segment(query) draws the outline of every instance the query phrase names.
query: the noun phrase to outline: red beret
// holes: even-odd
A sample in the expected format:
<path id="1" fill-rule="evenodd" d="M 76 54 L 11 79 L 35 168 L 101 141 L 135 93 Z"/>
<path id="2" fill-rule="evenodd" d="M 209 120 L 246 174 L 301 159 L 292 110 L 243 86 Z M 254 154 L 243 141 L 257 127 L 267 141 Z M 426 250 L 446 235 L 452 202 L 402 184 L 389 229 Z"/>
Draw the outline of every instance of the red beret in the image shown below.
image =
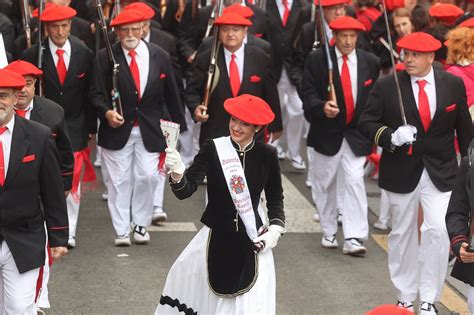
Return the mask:
<path id="1" fill-rule="evenodd" d="M 365 31 L 366 29 L 364 25 L 362 23 L 355 19 L 349 16 L 342 16 L 332 21 L 329 25 L 329 27 L 333 30 L 337 31 L 344 30 L 348 30 Z"/>
<path id="2" fill-rule="evenodd" d="M 55 5 L 57 6 L 52 6 L 46 7 L 42 14 L 40 18 L 41 21 L 45 22 L 49 22 L 60 21 L 73 18 L 76 14 L 77 12 L 73 8 L 66 6 L 59 6 Z"/>
<path id="3" fill-rule="evenodd" d="M 385 3 L 386 6 L 388 11 L 393 11 L 399 8 L 401 8 L 405 7 L 405 5 L 404 0 L 386 0 Z"/>
<path id="4" fill-rule="evenodd" d="M 270 107 L 264 100 L 256 96 L 251 95 L 247 94 L 243 94 L 233 98 L 227 99 L 224 103 L 224 109 L 231 115 L 235 117 L 244 122 L 255 125 L 268 125 L 274 120 L 275 116 Z"/>
<path id="5" fill-rule="evenodd" d="M 7 69 L 17 73 L 23 76 L 29 75 L 37 77 L 42 75 L 43 74 L 42 70 L 39 69 L 34 65 L 26 61 L 18 60 L 12 62 L 5 67 L 5 69 Z"/>
<path id="6" fill-rule="evenodd" d="M 46 4 L 43 11 L 44 13 L 44 10 L 49 9 L 49 8 L 57 6 L 55 3 L 51 2 L 47 3 Z M 38 13 L 39 9 L 37 8 L 32 11 L 32 17 L 36 17 L 36 18 L 38 17 Z"/>
<path id="7" fill-rule="evenodd" d="M 396 305 L 381 305 L 372 310 L 365 314 L 368 315 L 389 315 L 387 314 L 394 315 L 411 315 L 415 314 L 411 312 L 406 309 L 397 307 Z"/>
<path id="8" fill-rule="evenodd" d="M 406 68 L 404 63 L 397 63 L 395 66 L 396 73 L 397 72 L 399 72 L 405 70 Z"/>
<path id="9" fill-rule="evenodd" d="M 413 51 L 422 52 L 434 52 L 438 50 L 442 46 L 441 42 L 436 39 L 431 35 L 423 32 L 416 32 L 405 36 L 397 42 L 397 46 L 401 48 Z"/>
<path id="10" fill-rule="evenodd" d="M 22 75 L 19 74 L 10 70 L 3 68 L 5 69 L 0 69 L 0 88 L 11 88 L 21 90 L 26 84 L 26 82 Z"/>
<path id="11" fill-rule="evenodd" d="M 252 22 L 238 14 L 234 13 L 228 13 L 222 15 L 215 20 L 214 24 L 215 26 L 228 25 L 230 25 L 251 26 Z"/>
<path id="12" fill-rule="evenodd" d="M 348 4 L 348 0 L 322 0 L 321 4 L 323 7 L 327 7 L 332 6 L 343 4 Z M 319 4 L 319 0 L 314 0 L 315 5 L 318 6 Z"/>
<path id="13" fill-rule="evenodd" d="M 144 20 L 148 20 L 143 12 L 132 9 L 128 9 L 123 11 L 114 18 L 110 24 L 111 27 L 128 24 L 136 23 L 146 21 Z"/>
<path id="14" fill-rule="evenodd" d="M 474 17 L 472 17 L 468 19 L 459 24 L 459 27 L 467 27 L 474 28 Z"/>
<path id="15" fill-rule="evenodd" d="M 460 16 L 464 14 L 464 11 L 455 5 L 450 3 L 440 3 L 432 6 L 429 10 L 429 15 L 442 21 L 450 25 L 454 24 L 454 23 Z"/>
<path id="16" fill-rule="evenodd" d="M 155 10 L 146 4 L 142 2 L 135 2 L 130 4 L 125 7 L 125 10 L 130 10 L 130 9 L 142 12 L 147 20 L 152 19 L 155 15 Z"/>
<path id="17" fill-rule="evenodd" d="M 247 6 L 243 6 L 237 3 L 232 4 L 234 5 L 229 6 L 224 9 L 223 14 L 234 13 L 239 15 L 247 19 L 251 18 L 254 14 L 253 10 Z"/>

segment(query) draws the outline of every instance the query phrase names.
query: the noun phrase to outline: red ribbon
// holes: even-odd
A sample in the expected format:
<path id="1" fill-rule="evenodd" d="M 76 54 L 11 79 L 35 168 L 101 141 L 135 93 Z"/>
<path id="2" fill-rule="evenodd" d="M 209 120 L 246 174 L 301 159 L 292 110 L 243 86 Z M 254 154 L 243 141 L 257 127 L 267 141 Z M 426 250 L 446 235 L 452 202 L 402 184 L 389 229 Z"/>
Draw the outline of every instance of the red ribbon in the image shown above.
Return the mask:
<path id="1" fill-rule="evenodd" d="M 90 158 L 90 148 L 88 147 L 81 151 L 74 152 L 74 162 L 75 160 L 74 168 L 72 188 L 72 193 L 77 193 L 79 185 L 81 181 L 81 175 L 83 167 L 85 167 L 84 173 L 82 177 L 82 182 L 92 182 L 96 181 L 96 176 L 94 168 Z"/>

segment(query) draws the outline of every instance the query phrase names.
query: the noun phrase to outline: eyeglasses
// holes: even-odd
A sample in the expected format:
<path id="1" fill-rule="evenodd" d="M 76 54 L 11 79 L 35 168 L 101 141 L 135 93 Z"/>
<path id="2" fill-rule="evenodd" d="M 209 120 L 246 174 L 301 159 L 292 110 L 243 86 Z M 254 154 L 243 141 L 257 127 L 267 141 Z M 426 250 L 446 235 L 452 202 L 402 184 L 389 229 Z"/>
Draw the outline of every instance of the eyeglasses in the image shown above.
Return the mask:
<path id="1" fill-rule="evenodd" d="M 130 31 L 135 34 L 137 34 L 141 32 L 142 28 L 143 27 L 121 27 L 120 26 L 119 31 L 125 33 L 129 33 Z"/>
<path id="2" fill-rule="evenodd" d="M 327 7 L 327 10 L 336 11 L 344 10 L 345 12 L 346 8 L 346 5 L 342 4 L 343 5 L 336 5 Z"/>
<path id="3" fill-rule="evenodd" d="M 11 98 L 14 94 L 15 93 L 0 93 L 0 101 L 6 101 Z"/>

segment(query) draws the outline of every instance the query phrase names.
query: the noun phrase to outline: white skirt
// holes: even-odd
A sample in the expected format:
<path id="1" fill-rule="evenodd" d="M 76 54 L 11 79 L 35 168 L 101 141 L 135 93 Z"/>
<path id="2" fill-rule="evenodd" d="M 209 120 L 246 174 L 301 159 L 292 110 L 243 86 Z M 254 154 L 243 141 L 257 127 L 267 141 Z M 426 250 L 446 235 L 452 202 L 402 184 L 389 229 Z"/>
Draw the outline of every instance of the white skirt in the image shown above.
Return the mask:
<path id="1" fill-rule="evenodd" d="M 212 292 L 208 284 L 207 263 L 207 245 L 210 229 L 205 225 L 192 240 L 177 259 L 169 271 L 163 291 L 161 301 L 165 300 L 174 306 L 159 304 L 156 309 L 155 314 L 243 314 L 276 314 L 276 288 L 275 271 L 272 250 L 263 253 L 259 253 L 258 274 L 257 280 L 249 292 L 243 294 L 233 298 L 225 298 L 219 297 Z"/>

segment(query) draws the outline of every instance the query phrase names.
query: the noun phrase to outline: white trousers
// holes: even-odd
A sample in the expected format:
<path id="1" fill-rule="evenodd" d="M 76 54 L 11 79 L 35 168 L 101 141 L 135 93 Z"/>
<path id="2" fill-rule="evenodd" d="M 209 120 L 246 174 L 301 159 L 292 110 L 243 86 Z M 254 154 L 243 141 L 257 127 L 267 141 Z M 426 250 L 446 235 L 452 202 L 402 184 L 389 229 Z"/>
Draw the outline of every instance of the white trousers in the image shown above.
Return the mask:
<path id="1" fill-rule="evenodd" d="M 80 207 L 81 185 L 81 183 L 79 183 L 78 188 L 78 190 L 75 198 L 71 192 L 66 198 L 67 210 L 68 214 L 69 230 L 69 237 L 75 237 L 77 228 L 78 218 Z"/>
<path id="2" fill-rule="evenodd" d="M 313 157 L 313 165 L 311 172 L 310 178 L 312 185 L 312 195 L 320 216 L 320 221 L 323 232 L 325 236 L 330 236 L 336 234 L 338 229 L 337 220 L 338 211 L 337 210 L 339 203 L 342 203 L 343 218 L 342 223 L 344 235 L 344 239 L 355 238 L 363 240 L 368 239 L 368 210 L 365 186 L 363 177 L 364 169 L 365 157 L 359 157 L 355 156 L 345 138 L 338 153 L 333 156 L 327 156 L 316 152 L 313 148 L 309 147 L 307 149 Z M 342 193 L 342 198 L 337 196 Z"/>
<path id="3" fill-rule="evenodd" d="M 302 102 L 298 94 L 295 86 L 291 83 L 289 78 L 285 69 L 283 69 L 280 80 L 277 86 L 281 108 L 284 129 L 283 131 L 287 144 L 289 154 L 291 158 L 301 157 L 300 153 L 301 143 L 303 136 L 305 119 L 304 119 Z M 279 141 L 275 141 L 275 147 Z"/>
<path id="4" fill-rule="evenodd" d="M 179 137 L 180 147 L 180 152 L 182 160 L 185 166 L 188 167 L 192 164 L 193 160 L 199 149 L 199 138 L 201 123 L 195 123 L 191 117 L 191 113 L 189 111 L 186 106 L 185 113 L 185 118 L 187 127 L 187 131 L 181 133 Z"/>
<path id="5" fill-rule="evenodd" d="M 387 191 L 388 199 L 392 213 L 392 230 L 388 238 L 388 260 L 391 279 L 398 293 L 399 300 L 405 302 L 415 301 L 418 292 L 420 300 L 432 303 L 438 301 L 443 287 L 447 270 L 450 244 L 445 223 L 445 217 L 451 193 L 439 191 L 432 182 L 426 170 L 424 170 L 419 182 L 413 193 L 401 194 Z M 418 243 L 418 211 L 420 203 L 423 210 L 424 221 L 421 227 L 421 239 Z"/>
<path id="6" fill-rule="evenodd" d="M 129 138 L 125 146 L 119 150 L 108 150 L 102 147 L 102 161 L 108 173 L 107 187 L 108 193 L 108 205 L 112 220 L 113 225 L 117 235 L 123 235 L 130 233 L 130 218 L 135 225 L 143 226 L 147 226 L 151 224 L 153 208 L 153 200 L 157 182 L 157 176 L 159 153 L 149 153 L 144 146 L 141 134 L 139 127 L 133 127 Z"/>
<path id="7" fill-rule="evenodd" d="M 156 179 L 157 183 L 154 194 L 154 200 L 153 205 L 154 209 L 159 209 L 163 210 L 164 191 L 166 182 L 167 180 L 166 172 L 163 168 L 163 170 L 159 170 L 156 175 Z"/>
<path id="8" fill-rule="evenodd" d="M 391 206 L 389 202 L 388 193 L 385 189 L 381 189 L 380 207 L 379 214 L 378 222 L 383 224 L 388 225 L 391 218 L 391 210 L 390 208 Z"/>
<path id="9" fill-rule="evenodd" d="M 467 285 L 467 302 L 469 311 L 471 315 L 473 315 L 474 313 L 474 287 L 469 285 Z"/>
<path id="10" fill-rule="evenodd" d="M 0 314 L 7 315 L 36 315 L 37 312 L 35 303 L 36 285 L 38 277 L 39 268 L 28 271 L 24 273 L 20 274 L 15 263 L 12 255 L 5 241 L 2 241 L 0 245 Z"/>

